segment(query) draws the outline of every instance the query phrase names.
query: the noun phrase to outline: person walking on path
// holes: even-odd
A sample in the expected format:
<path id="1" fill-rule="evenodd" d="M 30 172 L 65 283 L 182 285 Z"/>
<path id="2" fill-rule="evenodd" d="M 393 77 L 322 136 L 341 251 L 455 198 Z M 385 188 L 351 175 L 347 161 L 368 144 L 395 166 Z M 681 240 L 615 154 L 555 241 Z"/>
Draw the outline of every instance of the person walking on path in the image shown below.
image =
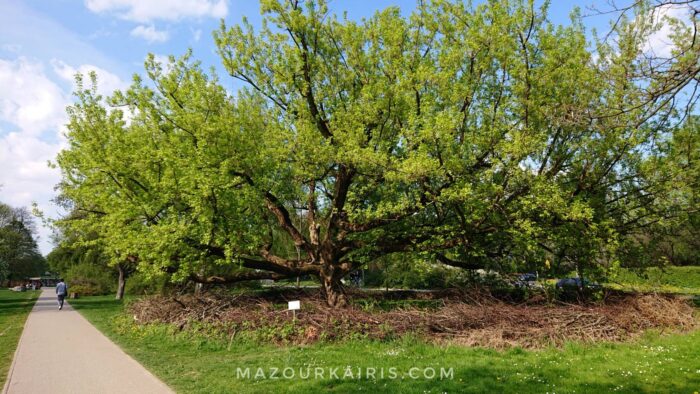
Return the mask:
<path id="1" fill-rule="evenodd" d="M 64 279 L 60 279 L 58 284 L 56 286 L 56 291 L 58 302 L 59 308 L 57 309 L 61 310 L 63 308 L 64 300 L 68 292 L 68 288 L 67 284 L 62 280 Z"/>

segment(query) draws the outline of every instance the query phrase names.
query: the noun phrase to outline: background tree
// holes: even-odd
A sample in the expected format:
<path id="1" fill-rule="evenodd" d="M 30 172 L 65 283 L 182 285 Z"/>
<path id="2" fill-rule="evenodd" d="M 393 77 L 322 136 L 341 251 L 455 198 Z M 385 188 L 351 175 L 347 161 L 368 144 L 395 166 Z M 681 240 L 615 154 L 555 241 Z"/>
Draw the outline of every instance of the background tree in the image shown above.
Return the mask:
<path id="1" fill-rule="evenodd" d="M 326 302 L 336 307 L 347 303 L 340 278 L 373 260 L 394 253 L 420 253 L 450 266 L 473 269 L 501 260 L 570 263 L 580 272 L 616 255 L 620 238 L 635 228 L 666 218 L 669 211 L 686 209 L 671 199 L 676 176 L 657 144 L 672 130 L 678 114 L 674 97 L 697 75 L 698 43 L 686 41 L 693 31 L 676 25 L 674 40 L 686 53 L 655 72 L 643 59 L 644 39 L 657 30 L 634 21 L 619 24 L 616 43 L 599 43 L 594 60 L 580 19 L 575 15 L 570 26 L 555 26 L 546 19 L 546 7 L 536 8 L 533 1 L 497 1 L 474 6 L 444 0 L 419 4 L 411 17 L 403 18 L 397 8 L 390 8 L 358 23 L 329 15 L 325 2 L 263 1 L 264 22 L 258 34 L 248 23 L 215 31 L 216 44 L 228 73 L 245 85 L 233 96 L 186 55 L 164 68 L 151 57 L 145 65 L 150 84 L 136 77 L 131 88 L 104 101 L 96 92 L 95 80 L 86 88 L 80 78 L 76 104 L 69 109 L 69 147 L 57 158 L 63 174 L 61 190 L 82 216 L 61 223 L 83 234 L 97 233 L 112 261 L 137 260 L 144 272 L 209 283 L 309 275 L 318 276 Z M 132 115 L 127 123 L 120 107 L 127 107 Z"/>
<path id="2" fill-rule="evenodd" d="M 59 273 L 66 278 L 77 292 L 96 294 L 104 294 L 115 290 L 116 299 L 122 299 L 125 291 L 127 280 L 135 271 L 136 266 L 133 260 L 128 260 L 113 262 L 104 250 L 103 239 L 96 233 L 78 234 L 75 229 L 65 226 L 58 226 L 54 242 L 56 246 L 46 257 L 47 262 L 52 271 Z M 82 214 L 74 211 L 63 220 L 67 222 L 79 219 Z M 61 198 L 56 200 L 65 208 L 70 208 L 70 203 Z"/>
<path id="3" fill-rule="evenodd" d="M 0 280 L 24 281 L 29 277 L 42 275 L 46 269 L 46 261 L 39 251 L 34 236 L 36 231 L 33 217 L 26 208 L 13 208 L 0 202 Z"/>
<path id="4" fill-rule="evenodd" d="M 678 210 L 670 216 L 673 220 L 659 221 L 630 235 L 627 240 L 628 255 L 623 261 L 625 265 L 632 267 L 644 267 L 650 265 L 695 265 L 700 264 L 700 201 L 698 193 L 700 189 L 700 124 L 697 116 L 690 116 L 666 142 L 662 159 L 666 164 L 665 173 L 674 172 L 678 174 L 672 186 L 674 206 Z M 679 205 L 688 209 L 678 209 Z"/>

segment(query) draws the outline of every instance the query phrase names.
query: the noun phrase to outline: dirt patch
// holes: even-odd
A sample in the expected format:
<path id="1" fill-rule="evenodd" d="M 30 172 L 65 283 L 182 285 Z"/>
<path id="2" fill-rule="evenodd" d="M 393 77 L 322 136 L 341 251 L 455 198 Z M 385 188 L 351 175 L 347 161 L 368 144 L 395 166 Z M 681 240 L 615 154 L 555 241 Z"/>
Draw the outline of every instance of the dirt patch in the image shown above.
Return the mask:
<path id="1" fill-rule="evenodd" d="M 688 331 L 696 326 L 693 310 L 687 301 L 676 297 L 656 295 L 621 295 L 613 297 L 600 304 L 512 304 L 481 295 L 467 294 L 420 294 L 416 298 L 437 300 L 437 306 L 432 308 L 405 306 L 387 311 L 367 306 L 374 300 L 382 300 L 382 295 L 362 294 L 359 303 L 349 308 L 337 309 L 329 308 L 316 296 L 304 293 L 289 292 L 260 295 L 243 295 L 159 296 L 143 299 L 131 305 L 130 310 L 137 322 L 144 324 L 159 322 L 173 324 L 181 330 L 202 323 L 211 325 L 232 338 L 237 335 L 251 335 L 266 341 L 281 343 L 310 343 L 320 340 L 332 340 L 350 338 L 388 339 L 410 333 L 436 341 L 496 348 L 515 346 L 534 348 L 550 345 L 560 345 L 568 341 L 596 342 L 601 341 L 623 341 L 637 336 L 647 329 Z M 286 307 L 287 299 L 302 299 L 302 311 L 297 312 L 295 322 Z"/>

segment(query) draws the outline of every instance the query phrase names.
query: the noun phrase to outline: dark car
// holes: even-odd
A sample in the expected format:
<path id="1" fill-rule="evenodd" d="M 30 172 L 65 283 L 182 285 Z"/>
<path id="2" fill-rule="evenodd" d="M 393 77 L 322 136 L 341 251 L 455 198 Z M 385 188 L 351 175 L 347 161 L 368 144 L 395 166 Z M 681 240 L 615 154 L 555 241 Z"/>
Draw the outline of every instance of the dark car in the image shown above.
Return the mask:
<path id="1" fill-rule="evenodd" d="M 515 287 L 522 288 L 528 288 L 539 287 L 539 284 L 537 282 L 537 275 L 534 273 L 527 273 L 523 274 L 520 274 L 517 278 L 514 283 Z"/>
<path id="2" fill-rule="evenodd" d="M 528 282 L 533 281 L 537 281 L 537 275 L 534 273 L 527 273 L 519 275 L 518 280 L 521 281 Z"/>
<path id="3" fill-rule="evenodd" d="M 556 282 L 556 289 L 578 289 L 587 288 L 593 290 L 598 290 L 602 288 L 600 284 L 586 280 L 584 278 L 583 282 L 579 277 L 573 278 L 565 278 L 561 279 Z"/>

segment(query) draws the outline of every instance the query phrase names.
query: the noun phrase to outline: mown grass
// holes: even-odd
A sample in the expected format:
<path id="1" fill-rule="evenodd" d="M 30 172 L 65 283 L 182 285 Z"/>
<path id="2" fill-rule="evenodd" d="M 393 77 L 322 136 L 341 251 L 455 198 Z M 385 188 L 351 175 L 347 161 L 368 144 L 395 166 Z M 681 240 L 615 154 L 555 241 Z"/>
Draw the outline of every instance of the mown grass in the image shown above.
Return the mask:
<path id="1" fill-rule="evenodd" d="M 650 292 L 654 291 L 658 292 L 684 294 L 696 295 L 700 295 L 700 266 L 694 266 L 682 267 L 671 266 L 662 268 L 653 267 L 638 271 L 623 269 L 606 285 L 614 289 L 645 292 Z"/>
<path id="2" fill-rule="evenodd" d="M 274 346 L 237 339 L 231 341 L 210 339 L 203 335 L 183 333 L 165 325 L 135 326 L 132 317 L 123 313 L 123 304 L 108 297 L 89 297 L 70 301 L 74 307 L 125 350 L 178 392 L 231 393 L 299 392 L 304 393 L 327 392 L 339 393 L 354 392 L 449 393 L 457 392 L 580 393 L 618 392 L 691 393 L 700 390 L 700 331 L 687 334 L 660 335 L 652 332 L 632 343 L 587 345 L 571 343 L 562 349 L 527 351 L 517 348 L 505 351 L 430 344 L 415 338 L 406 338 L 384 342 L 355 340 L 338 343 L 322 343 L 306 346 Z M 291 368 L 296 372 L 293 379 L 280 378 L 285 368 Z M 447 372 L 452 368 L 453 378 L 438 379 L 441 366 Z M 250 378 L 237 376 L 237 368 L 250 368 Z M 324 368 L 324 379 L 313 379 L 316 367 Z M 267 379 L 254 379 L 258 368 L 262 368 Z M 411 368 L 418 368 L 419 379 L 410 378 Z M 430 372 L 431 368 L 436 371 L 436 378 L 429 379 L 422 375 Z M 348 365 L 353 372 L 353 378 L 343 378 Z M 375 378 L 366 378 L 368 368 L 375 368 Z M 330 379 L 331 368 L 337 368 L 338 379 Z M 271 379 L 272 368 L 278 368 L 277 379 Z M 306 374 L 309 370 L 312 378 L 302 380 L 300 373 Z M 395 368 L 396 379 L 389 379 L 391 368 Z M 364 375 L 357 379 L 359 367 Z M 381 378 L 379 373 L 383 368 L 385 377 Z"/>
<path id="3" fill-rule="evenodd" d="M 0 388 L 4 385 L 13 357 L 27 317 L 40 293 L 39 291 L 16 292 L 5 289 L 0 289 Z"/>

